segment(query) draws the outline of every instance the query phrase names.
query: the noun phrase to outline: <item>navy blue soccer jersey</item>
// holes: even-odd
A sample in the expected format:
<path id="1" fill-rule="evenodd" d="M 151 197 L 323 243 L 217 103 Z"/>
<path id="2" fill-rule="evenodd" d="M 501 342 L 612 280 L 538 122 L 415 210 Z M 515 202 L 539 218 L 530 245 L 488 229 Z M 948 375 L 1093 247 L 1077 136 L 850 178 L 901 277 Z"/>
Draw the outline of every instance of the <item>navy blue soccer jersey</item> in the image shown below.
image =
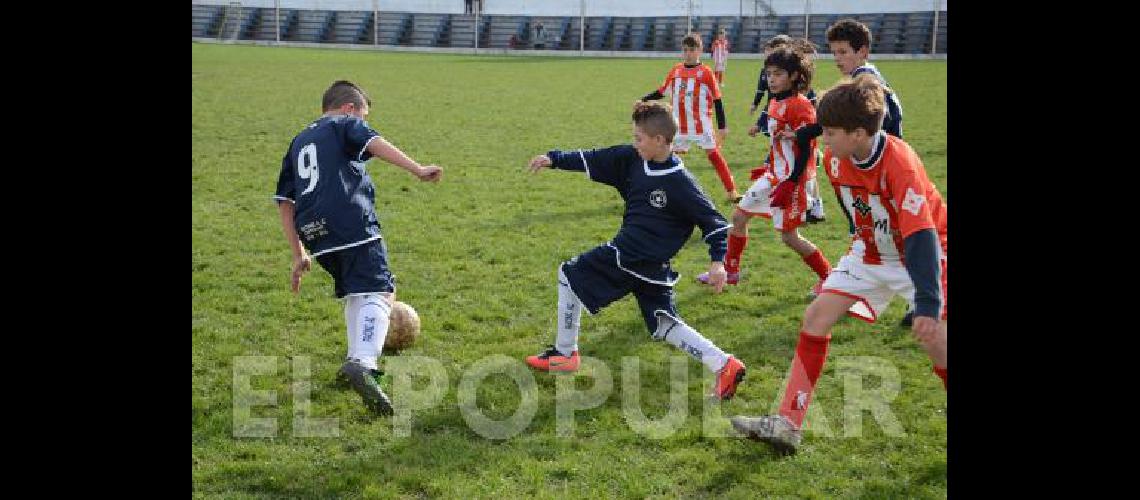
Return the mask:
<path id="1" fill-rule="evenodd" d="M 367 172 L 365 162 L 372 156 L 365 148 L 371 140 L 379 135 L 363 119 L 350 115 L 323 116 L 310 124 L 295 137 L 283 159 L 275 196 L 278 203 L 292 201 L 295 205 L 295 226 L 303 246 L 314 256 L 350 247 L 380 238 L 380 229 L 374 206 L 375 188 Z"/>
<path id="2" fill-rule="evenodd" d="M 639 262 L 648 273 L 660 268 L 675 256 L 692 234 L 694 226 L 701 227 L 712 261 L 723 261 L 727 248 L 727 230 L 730 226 L 678 157 L 674 154 L 666 162 L 660 163 L 643 160 L 631 144 L 601 149 L 564 151 L 554 150 L 547 153 L 555 169 L 584 171 L 591 180 L 613 186 L 626 202 L 622 225 L 611 243 L 619 252 L 619 261 L 625 268 Z"/>
<path id="3" fill-rule="evenodd" d="M 850 76 L 853 78 L 863 73 L 873 74 L 886 89 L 887 109 L 884 115 L 882 129 L 886 132 L 896 137 L 902 138 L 901 124 L 902 120 L 902 113 L 901 104 L 898 99 L 896 94 L 891 90 L 888 82 L 873 64 L 869 63 L 865 64 L 853 70 Z"/>

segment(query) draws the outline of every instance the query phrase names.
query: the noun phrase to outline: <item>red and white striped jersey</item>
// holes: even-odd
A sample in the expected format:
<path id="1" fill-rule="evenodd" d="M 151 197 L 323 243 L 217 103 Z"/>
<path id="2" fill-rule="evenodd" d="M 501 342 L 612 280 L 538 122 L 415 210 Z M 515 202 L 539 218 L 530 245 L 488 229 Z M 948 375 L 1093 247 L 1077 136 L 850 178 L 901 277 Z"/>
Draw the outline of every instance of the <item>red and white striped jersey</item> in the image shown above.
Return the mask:
<path id="1" fill-rule="evenodd" d="M 727 39 L 723 40 L 714 40 L 712 43 L 712 56 L 715 63 L 719 66 L 723 66 L 728 57 L 729 51 L 729 44 Z"/>
<path id="2" fill-rule="evenodd" d="M 671 92 L 673 115 L 679 126 L 678 135 L 702 135 L 711 133 L 716 129 L 711 115 L 714 110 L 713 101 L 721 98 L 720 88 L 713 73 L 708 66 L 702 63 L 692 67 L 687 67 L 682 63 L 678 63 L 670 71 L 658 92 L 662 94 Z"/>
<path id="3" fill-rule="evenodd" d="M 803 94 L 794 94 L 781 100 L 770 99 L 768 109 L 769 122 L 768 126 L 772 139 L 770 151 L 772 171 L 781 182 L 791 175 L 795 162 L 796 155 L 801 154 L 794 139 L 784 139 L 779 134 L 785 131 L 794 131 L 802 127 L 816 122 L 815 108 Z M 800 178 L 800 183 L 804 182 L 815 177 L 816 151 L 816 139 L 812 139 L 804 174 Z"/>
<path id="4" fill-rule="evenodd" d="M 824 151 L 824 167 L 851 225 L 852 241 L 849 254 L 861 258 L 865 264 L 875 265 L 887 263 L 902 264 L 905 258 L 903 247 L 904 239 L 919 230 L 934 229 L 938 233 L 944 257 L 947 249 L 946 207 L 938 191 L 928 178 L 921 160 L 909 145 L 901 139 L 881 132 L 877 134 L 871 157 L 865 165 L 858 166 L 850 159 L 833 157 L 830 147 Z"/>

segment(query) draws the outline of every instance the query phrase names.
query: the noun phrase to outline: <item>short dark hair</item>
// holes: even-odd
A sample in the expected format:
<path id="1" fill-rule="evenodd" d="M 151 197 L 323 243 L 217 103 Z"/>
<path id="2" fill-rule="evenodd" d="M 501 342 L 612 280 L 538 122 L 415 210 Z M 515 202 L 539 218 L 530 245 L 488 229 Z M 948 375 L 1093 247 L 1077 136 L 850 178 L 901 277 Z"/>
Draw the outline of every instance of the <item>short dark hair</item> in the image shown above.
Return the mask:
<path id="1" fill-rule="evenodd" d="M 682 41 L 682 46 L 690 48 L 698 48 L 703 46 L 703 42 L 700 35 L 697 33 L 693 33 L 691 32 L 684 37 Z"/>
<path id="2" fill-rule="evenodd" d="M 836 85 L 822 94 L 818 101 L 817 110 L 817 123 L 823 127 L 839 127 L 850 133 L 859 128 L 863 128 L 870 136 L 880 130 L 886 107 L 884 89 L 875 76 L 865 73 L 853 78 L 844 78 Z"/>
<path id="3" fill-rule="evenodd" d="M 632 120 L 634 124 L 642 128 L 647 134 L 664 136 L 667 143 L 671 143 L 678 129 L 678 125 L 673 117 L 670 105 L 659 101 L 637 101 L 634 105 Z"/>
<path id="4" fill-rule="evenodd" d="M 828 42 L 847 41 L 853 50 L 857 51 L 866 46 L 870 51 L 870 45 L 872 41 L 872 34 L 868 27 L 856 20 L 847 18 L 840 20 L 828 28 L 826 34 Z"/>
<path id="5" fill-rule="evenodd" d="M 792 83 L 792 90 L 798 93 L 810 90 L 814 72 L 814 65 L 813 58 L 808 54 L 796 49 L 794 44 L 777 47 L 765 58 L 764 67 L 774 67 L 785 70 L 790 74 L 796 73 L 796 78 Z"/>
<path id="6" fill-rule="evenodd" d="M 322 111 L 327 111 L 338 108 L 348 103 L 351 103 L 358 107 L 362 107 L 366 104 L 371 108 L 371 100 L 367 93 L 357 85 L 347 80 L 337 80 L 324 93 L 322 99 Z"/>

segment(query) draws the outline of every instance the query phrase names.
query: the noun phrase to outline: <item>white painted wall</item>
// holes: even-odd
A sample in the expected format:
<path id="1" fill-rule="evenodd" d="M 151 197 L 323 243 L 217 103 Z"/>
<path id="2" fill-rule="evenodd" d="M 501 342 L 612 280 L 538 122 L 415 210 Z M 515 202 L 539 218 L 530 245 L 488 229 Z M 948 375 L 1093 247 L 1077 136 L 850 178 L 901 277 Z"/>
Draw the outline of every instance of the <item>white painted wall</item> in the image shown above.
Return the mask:
<path id="1" fill-rule="evenodd" d="M 767 0 L 777 15 L 803 15 L 810 1 L 810 14 L 846 14 L 933 11 L 937 2 L 938 10 L 947 10 L 947 0 Z M 343 10 L 372 11 L 375 3 L 381 11 L 463 14 L 465 0 L 279 0 L 281 8 L 316 10 Z M 657 16 L 684 16 L 688 0 L 586 0 L 586 15 L 634 17 Z M 579 15 L 582 0 L 484 0 L 484 13 L 541 16 L 560 16 Z M 754 1 L 750 0 L 693 0 L 693 15 L 716 16 L 739 15 L 742 5 L 745 17 L 753 14 Z M 274 7 L 274 0 L 240 0 L 244 7 Z M 226 5 L 230 0 L 192 0 L 192 4 Z M 765 11 L 761 7 L 760 16 Z"/>

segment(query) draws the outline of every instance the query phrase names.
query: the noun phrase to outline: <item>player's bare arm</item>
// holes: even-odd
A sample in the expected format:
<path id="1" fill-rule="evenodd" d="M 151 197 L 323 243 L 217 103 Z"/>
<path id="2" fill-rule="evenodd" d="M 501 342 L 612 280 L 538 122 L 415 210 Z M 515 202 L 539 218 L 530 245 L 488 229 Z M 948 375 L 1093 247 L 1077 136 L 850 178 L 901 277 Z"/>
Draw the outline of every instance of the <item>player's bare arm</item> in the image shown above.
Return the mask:
<path id="1" fill-rule="evenodd" d="M 409 157 L 382 137 L 376 137 L 368 143 L 367 150 L 374 156 L 403 169 L 425 182 L 438 182 L 442 175 L 443 168 L 435 165 L 423 166 Z"/>
<path id="2" fill-rule="evenodd" d="M 294 294 L 298 292 L 302 275 L 311 269 L 311 257 L 307 254 L 302 246 L 295 228 L 294 221 L 295 209 L 293 201 L 283 201 L 278 203 L 278 207 L 285 235 L 292 251 L 293 261 L 291 273 L 291 289 Z"/>

